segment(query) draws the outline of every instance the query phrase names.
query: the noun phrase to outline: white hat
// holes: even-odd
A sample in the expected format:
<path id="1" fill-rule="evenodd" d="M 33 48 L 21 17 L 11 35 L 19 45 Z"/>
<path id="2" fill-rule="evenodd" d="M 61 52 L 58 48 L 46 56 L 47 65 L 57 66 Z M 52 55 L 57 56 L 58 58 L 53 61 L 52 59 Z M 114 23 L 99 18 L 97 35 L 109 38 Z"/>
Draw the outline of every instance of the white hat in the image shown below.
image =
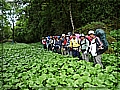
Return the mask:
<path id="1" fill-rule="evenodd" d="M 70 32 L 68 32 L 69 37 L 71 35 L 73 34 Z"/>
<path id="2" fill-rule="evenodd" d="M 62 36 L 65 36 L 65 34 L 62 34 Z"/>
<path id="3" fill-rule="evenodd" d="M 84 37 L 85 35 L 83 33 L 79 36 L 81 37 Z"/>
<path id="4" fill-rule="evenodd" d="M 94 31 L 89 31 L 88 34 L 95 34 Z"/>

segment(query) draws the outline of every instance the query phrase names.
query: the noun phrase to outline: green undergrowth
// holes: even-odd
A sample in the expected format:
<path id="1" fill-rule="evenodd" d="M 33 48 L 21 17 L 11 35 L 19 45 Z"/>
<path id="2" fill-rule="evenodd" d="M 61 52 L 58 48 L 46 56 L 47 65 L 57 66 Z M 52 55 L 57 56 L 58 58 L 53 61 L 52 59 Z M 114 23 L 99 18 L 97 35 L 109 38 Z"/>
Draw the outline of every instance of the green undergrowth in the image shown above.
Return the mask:
<path id="1" fill-rule="evenodd" d="M 54 53 L 50 51 L 44 50 L 40 44 L 40 43 L 33 44 L 35 43 L 29 44 L 20 43 L 14 44 L 8 43 L 4 43 L 3 53 L 0 57 L 2 60 L 0 61 L 1 65 L 1 69 L 0 71 L 2 72 L 0 76 L 2 76 L 1 79 L 0 85 L 3 90 L 13 89 L 30 90 L 28 89 L 39 90 L 79 90 L 83 88 L 85 89 L 83 90 L 119 90 L 120 82 L 120 73 L 118 73 L 120 69 L 118 69 L 118 65 L 120 64 L 119 58 L 115 57 L 115 55 L 113 54 L 104 54 L 102 60 L 105 67 L 106 68 L 102 69 L 101 68 L 99 64 L 93 66 L 93 62 L 87 62 L 83 60 L 78 60 L 78 58 L 74 58 L 70 56 L 64 56 L 60 54 Z"/>

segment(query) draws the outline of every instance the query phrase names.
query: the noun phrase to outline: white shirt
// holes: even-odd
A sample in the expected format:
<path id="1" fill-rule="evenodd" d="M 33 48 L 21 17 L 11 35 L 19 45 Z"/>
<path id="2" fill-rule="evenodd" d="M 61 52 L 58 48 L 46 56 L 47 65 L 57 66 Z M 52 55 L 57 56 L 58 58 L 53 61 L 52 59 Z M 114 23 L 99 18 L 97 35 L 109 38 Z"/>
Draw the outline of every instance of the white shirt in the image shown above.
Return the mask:
<path id="1" fill-rule="evenodd" d="M 89 53 L 90 51 L 92 55 L 93 56 L 97 56 L 96 49 L 96 43 L 94 38 L 91 42 L 90 49 Z"/>

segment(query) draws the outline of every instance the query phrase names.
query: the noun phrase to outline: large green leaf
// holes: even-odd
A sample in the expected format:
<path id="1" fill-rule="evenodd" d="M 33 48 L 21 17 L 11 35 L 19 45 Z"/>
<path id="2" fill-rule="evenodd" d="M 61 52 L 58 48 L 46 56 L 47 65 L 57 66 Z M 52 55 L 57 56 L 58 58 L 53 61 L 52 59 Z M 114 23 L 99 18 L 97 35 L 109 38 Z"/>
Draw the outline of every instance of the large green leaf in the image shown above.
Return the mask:
<path id="1" fill-rule="evenodd" d="M 114 61 L 109 58 L 108 58 L 111 63 L 108 62 L 106 57 L 101 60 L 106 64 L 105 69 L 102 69 L 97 65 L 93 67 L 93 62 L 80 61 L 76 61 L 79 59 L 76 59 L 69 57 L 62 56 L 61 54 L 56 54 L 52 52 L 44 51 L 44 49 L 38 49 L 37 46 L 32 46 L 36 44 L 28 45 L 30 44 L 16 44 L 15 46 L 11 44 L 7 43 L 4 47 L 5 47 L 4 51 L 5 53 L 3 57 L 6 59 L 3 59 L 3 60 L 6 65 L 3 65 L 3 77 L 4 81 L 3 86 L 8 85 L 9 85 L 9 88 L 12 88 L 14 86 L 24 87 L 28 86 L 33 89 L 35 88 L 33 87 L 50 87 L 52 86 L 57 87 L 55 86 L 62 87 L 82 87 L 84 86 L 89 87 L 87 86 L 96 87 L 109 87 L 111 90 L 112 86 L 114 87 L 118 85 L 117 79 L 119 82 L 119 77 L 120 75 L 117 70 L 116 68 L 118 68 L 116 66 L 112 66 Z M 102 55 L 105 57 L 111 56 L 115 56 L 110 54 L 104 54 L 107 56 Z M 25 47 L 25 49 L 19 49 L 23 47 Z"/>
<path id="2" fill-rule="evenodd" d="M 78 74 L 74 74 L 73 77 L 73 79 L 79 79 L 80 77 L 80 75 Z"/>
<path id="3" fill-rule="evenodd" d="M 112 66 L 107 66 L 106 69 L 107 74 L 108 73 L 112 72 L 113 68 Z"/>

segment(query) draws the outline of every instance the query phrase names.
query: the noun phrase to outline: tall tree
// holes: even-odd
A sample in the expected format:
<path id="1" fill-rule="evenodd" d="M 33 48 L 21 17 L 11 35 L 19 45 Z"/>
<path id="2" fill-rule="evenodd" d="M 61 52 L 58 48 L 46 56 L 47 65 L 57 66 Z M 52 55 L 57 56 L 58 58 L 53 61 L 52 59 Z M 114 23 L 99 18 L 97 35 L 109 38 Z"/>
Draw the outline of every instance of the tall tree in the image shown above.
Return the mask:
<path id="1" fill-rule="evenodd" d="M 120 13 L 119 9 L 120 1 L 114 0 L 115 1 L 104 0 L 100 1 L 102 0 L 95 1 L 97 0 L 60 0 L 30 0 L 29 4 L 25 7 L 25 8 L 17 10 L 22 12 L 19 18 L 16 28 L 17 32 L 16 34 L 17 40 L 23 41 L 26 42 L 39 42 L 42 36 L 53 35 L 61 35 L 62 33 L 66 33 L 69 31 L 73 32 L 73 28 L 75 30 L 91 22 L 101 22 L 105 23 L 108 27 L 111 27 L 117 29 L 120 24 L 119 21 L 120 17 L 118 17 Z M 22 3 L 26 3 L 24 2 L 22 0 Z M 70 5 L 71 3 L 71 7 L 70 9 Z M 71 17 L 72 15 L 72 19 L 70 19 Z M 71 23 L 72 22 L 74 23 Z M 22 39 L 19 39 L 20 38 Z"/>

